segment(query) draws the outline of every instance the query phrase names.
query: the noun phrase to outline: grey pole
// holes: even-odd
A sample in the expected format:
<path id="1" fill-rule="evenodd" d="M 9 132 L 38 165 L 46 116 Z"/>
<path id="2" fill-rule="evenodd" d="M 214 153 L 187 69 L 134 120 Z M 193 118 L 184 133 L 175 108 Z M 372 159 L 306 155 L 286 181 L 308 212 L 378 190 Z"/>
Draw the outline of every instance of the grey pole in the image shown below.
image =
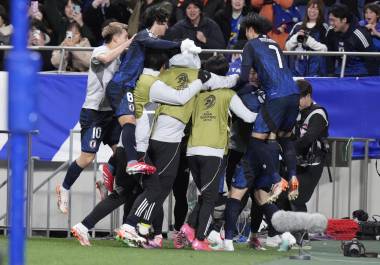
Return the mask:
<path id="1" fill-rule="evenodd" d="M 70 130 L 69 151 L 69 167 L 72 162 L 73 160 L 73 136 L 74 130 Z M 71 237 L 71 232 L 70 234 L 71 228 L 71 189 L 69 192 L 69 205 L 68 218 L 68 222 L 67 237 Z"/>
<path id="2" fill-rule="evenodd" d="M 32 214 L 33 188 L 33 179 L 32 172 L 33 168 L 32 153 L 32 141 L 31 137 L 32 137 L 31 133 L 29 131 L 27 140 L 28 144 L 28 155 L 27 176 L 27 195 L 26 216 L 26 234 L 29 239 L 32 235 L 31 226 L 32 218 Z"/>
<path id="3" fill-rule="evenodd" d="M 333 170 L 332 175 L 333 180 L 332 195 L 332 216 L 334 219 L 335 215 L 335 198 L 336 174 L 336 140 L 333 140 L 332 147 L 332 166 Z"/>
<path id="4" fill-rule="evenodd" d="M 60 56 L 60 60 L 58 69 L 58 73 L 61 73 L 62 72 L 63 64 L 65 53 L 65 48 L 62 48 L 61 51 Z"/>
<path id="5" fill-rule="evenodd" d="M 367 138 L 365 141 L 365 151 L 363 165 L 362 173 L 362 177 L 363 181 L 361 183 L 361 190 L 360 188 L 361 193 L 360 195 L 361 201 L 361 206 L 359 207 L 365 211 L 369 210 L 367 209 L 367 205 L 368 199 L 367 201 L 368 191 L 368 173 L 369 149 L 369 141 Z"/>
<path id="6" fill-rule="evenodd" d="M 349 171 L 349 175 L 348 192 L 348 217 L 352 216 L 351 215 L 351 198 L 352 180 L 352 142 L 353 141 L 349 140 L 348 161 Z"/>
<path id="7" fill-rule="evenodd" d="M 341 69 L 340 77 L 343 78 L 344 76 L 346 65 L 347 60 L 347 56 L 345 53 L 342 58 L 342 62 Z"/>
<path id="8" fill-rule="evenodd" d="M 92 209 L 94 209 L 96 205 L 96 186 L 97 170 L 98 165 L 97 160 L 97 154 L 95 154 L 95 158 L 93 164 L 93 205 Z M 95 238 L 95 226 L 92 230 L 92 237 Z"/>
<path id="9" fill-rule="evenodd" d="M 10 167 L 10 157 L 11 153 L 10 151 L 11 149 L 9 145 L 7 145 L 7 182 L 8 180 L 7 187 L 7 208 L 5 218 L 5 224 L 6 228 L 4 231 L 4 235 L 6 235 L 8 234 L 9 224 L 9 219 L 8 215 L 10 211 L 10 199 L 11 195 L 10 193 L 11 187 L 10 174 L 11 176 Z M 8 143 L 10 139 L 10 134 L 8 132 Z"/>
<path id="10" fill-rule="evenodd" d="M 50 178 L 47 183 L 47 217 L 46 222 L 47 226 L 46 233 L 47 237 L 50 237 L 50 210 L 51 190 L 51 183 Z"/>

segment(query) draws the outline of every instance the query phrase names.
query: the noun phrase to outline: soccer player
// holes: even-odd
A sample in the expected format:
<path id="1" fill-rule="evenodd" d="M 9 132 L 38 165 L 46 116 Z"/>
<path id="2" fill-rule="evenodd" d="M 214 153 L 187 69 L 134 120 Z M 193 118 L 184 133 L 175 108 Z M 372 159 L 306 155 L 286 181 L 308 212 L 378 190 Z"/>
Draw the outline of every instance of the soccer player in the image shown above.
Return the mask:
<path id="1" fill-rule="evenodd" d="M 136 82 L 143 70 L 145 54 L 146 48 L 163 49 L 171 49 L 180 47 L 180 43 L 160 39 L 165 33 L 168 27 L 169 14 L 161 7 L 152 8 L 151 13 L 148 14 L 146 23 L 147 28 L 137 33 L 126 55 L 122 61 L 118 71 L 114 75 L 112 79 L 107 86 L 106 91 L 107 96 L 122 128 L 122 142 L 125 149 L 126 155 L 128 161 L 126 171 L 130 174 L 144 173 L 145 174 L 151 174 L 155 172 L 156 168 L 141 161 L 137 162 L 137 155 L 135 133 L 136 126 L 133 90 L 135 90 Z"/>
<path id="2" fill-rule="evenodd" d="M 150 159 L 157 168 L 157 172 L 143 178 L 144 191 L 136 200 L 135 204 L 128 217 L 126 223 L 122 225 L 119 235 L 127 241 L 140 243 L 136 229 L 137 225 L 140 221 L 145 224 L 149 225 L 161 209 L 164 201 L 171 191 L 178 169 L 180 154 L 180 147 L 185 128 L 190 119 L 194 105 L 194 97 L 185 104 L 174 104 L 169 101 L 165 104 L 161 104 L 156 111 L 156 122 L 150 138 L 149 146 L 146 159 Z M 186 52 L 173 56 L 169 61 L 170 68 L 160 75 L 160 80 L 178 90 L 181 90 L 191 82 L 199 78 L 204 82 L 205 88 L 219 88 L 224 85 L 230 87 L 235 86 L 237 81 L 237 75 L 226 77 L 221 77 L 214 74 L 207 74 L 200 69 L 199 51 Z M 142 232 L 141 226 L 138 231 Z"/>
<path id="3" fill-rule="evenodd" d="M 145 68 L 136 85 L 136 89 L 134 90 L 136 111 L 136 125 L 138 129 L 136 131 L 137 149 L 139 153 L 139 157 L 143 157 L 148 147 L 150 132 L 152 124 L 152 117 L 157 106 L 157 103 L 164 103 L 178 105 L 184 104 L 202 89 L 202 83 L 198 78 L 186 85 L 183 90 L 177 90 L 158 80 L 158 76 L 162 70 L 167 60 L 167 55 L 162 52 L 149 52 L 146 57 L 144 63 Z M 117 166 L 116 183 L 114 191 L 104 200 L 100 202 L 86 218 L 82 222 L 77 224 L 72 228 L 72 232 L 82 245 L 90 245 L 88 237 L 88 230 L 93 228 L 97 222 L 98 222 L 118 207 L 124 203 L 132 204 L 139 192 L 139 179 L 137 176 L 133 177 L 127 176 L 125 170 L 121 166 Z M 146 247 L 162 247 L 162 237 L 161 233 L 162 225 L 162 220 L 160 225 L 154 226 L 155 230 L 155 238 L 145 243 L 145 238 L 140 238 L 140 243 L 144 242 Z M 118 147 L 116 152 L 117 160 L 125 159 L 125 154 L 121 147 Z M 128 215 L 128 213 L 123 214 Z"/>
<path id="4" fill-rule="evenodd" d="M 117 121 L 114 117 L 114 114 L 105 97 L 105 88 L 118 68 L 120 63 L 119 57 L 130 45 L 133 39 L 128 39 L 127 25 L 117 22 L 113 22 L 103 28 L 102 33 L 105 43 L 101 46 L 94 49 L 92 54 L 87 84 L 87 92 L 85 101 L 80 114 L 81 134 L 81 154 L 68 168 L 66 175 L 62 184 L 56 187 L 57 199 L 57 204 L 60 211 L 66 214 L 68 211 L 68 206 L 69 190 L 81 173 L 93 160 L 101 142 L 110 145 L 114 151 L 120 135 L 121 129 Z"/>
<path id="5" fill-rule="evenodd" d="M 264 169 L 265 176 L 255 176 L 261 179 L 257 184 L 257 188 L 272 186 L 271 194 L 266 199 L 272 201 L 276 199 L 282 191 L 281 183 L 281 179 L 276 165 L 279 159 L 279 153 L 278 142 L 283 152 L 288 174 L 287 179 L 290 183 L 289 198 L 294 199 L 298 193 L 298 182 L 296 176 L 296 158 L 294 145 L 290 138 L 292 130 L 295 124 L 298 113 L 299 91 L 294 81 L 290 70 L 284 61 L 282 53 L 277 43 L 269 38 L 265 35 L 271 28 L 270 22 L 257 14 L 251 13 L 244 20 L 244 25 L 248 41 L 243 50 L 240 80 L 244 83 L 248 82 L 250 68 L 254 68 L 260 81 L 262 90 L 266 93 L 265 101 L 257 117 L 248 149 L 251 153 L 251 157 L 254 168 L 261 170 Z"/>
<path id="6" fill-rule="evenodd" d="M 189 167 L 200 194 L 197 204 L 189 216 L 187 223 L 182 226 L 180 236 L 186 237 L 187 241 L 191 243 L 194 250 L 201 250 L 210 251 L 211 249 L 206 239 L 212 219 L 211 214 L 219 195 L 218 191 L 220 178 L 223 171 L 223 158 L 227 147 L 229 126 L 229 112 L 231 111 L 246 122 L 251 123 L 255 120 L 257 113 L 250 111 L 232 89 L 222 88 L 217 90 L 201 92 L 197 97 L 192 115 L 192 128 L 187 148 L 187 152 Z M 228 68 L 228 62 L 223 55 L 210 57 L 205 63 L 204 69 L 218 75 L 226 75 Z M 184 244 L 178 244 L 176 248 L 184 247 Z M 174 242 L 178 243 L 179 239 Z"/>

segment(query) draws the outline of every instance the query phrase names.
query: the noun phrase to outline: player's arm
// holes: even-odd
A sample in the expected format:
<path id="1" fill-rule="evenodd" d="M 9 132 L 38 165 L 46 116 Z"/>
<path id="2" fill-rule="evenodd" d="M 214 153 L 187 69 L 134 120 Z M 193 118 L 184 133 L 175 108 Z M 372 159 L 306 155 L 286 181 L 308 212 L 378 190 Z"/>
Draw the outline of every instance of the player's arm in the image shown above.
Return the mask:
<path id="1" fill-rule="evenodd" d="M 113 61 L 114 60 L 129 47 L 133 40 L 135 36 L 132 37 L 125 42 L 121 44 L 115 48 L 104 53 L 99 54 L 94 57 L 95 59 L 103 64 L 107 64 Z"/>
<path id="2" fill-rule="evenodd" d="M 257 115 L 257 113 L 250 111 L 244 104 L 240 98 L 240 97 L 235 94 L 232 98 L 230 103 L 229 108 L 231 111 L 245 122 L 249 123 L 253 123 L 256 119 Z"/>
<path id="3" fill-rule="evenodd" d="M 162 103 L 170 105 L 183 105 L 187 103 L 190 99 L 200 92 L 202 88 L 202 84 L 201 80 L 197 79 L 187 85 L 189 86 L 182 90 L 177 90 L 159 80 L 155 81 L 151 87 L 149 95 L 151 102 Z"/>
<path id="4" fill-rule="evenodd" d="M 149 48 L 158 49 L 166 49 L 179 48 L 181 43 L 179 42 L 170 41 L 157 38 L 147 37 L 141 40 L 141 41 L 145 47 Z"/>
<path id="5" fill-rule="evenodd" d="M 238 81 L 239 77 L 239 75 L 235 74 L 227 76 L 220 76 L 213 73 L 211 73 L 211 75 L 210 79 L 203 84 L 203 89 L 206 90 L 213 90 L 221 88 L 231 88 L 235 87 Z"/>

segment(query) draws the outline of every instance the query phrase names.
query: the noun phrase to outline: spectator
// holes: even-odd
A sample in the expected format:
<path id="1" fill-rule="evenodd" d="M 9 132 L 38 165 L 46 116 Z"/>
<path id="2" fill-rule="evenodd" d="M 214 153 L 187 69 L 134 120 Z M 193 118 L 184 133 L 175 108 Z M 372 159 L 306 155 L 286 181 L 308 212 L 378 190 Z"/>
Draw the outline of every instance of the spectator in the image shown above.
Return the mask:
<path id="1" fill-rule="evenodd" d="M 360 26 L 366 27 L 371 35 L 374 46 L 377 51 L 380 51 L 380 21 L 379 23 L 380 17 L 380 5 L 375 3 L 369 3 L 371 4 L 367 4 L 364 8 L 364 17 L 365 19 L 359 22 Z"/>
<path id="2" fill-rule="evenodd" d="M 82 36 L 87 38 L 91 44 L 95 45 L 96 43 L 94 36 L 89 27 L 84 24 L 79 0 L 64 0 L 65 4 L 64 12 L 64 16 L 61 15 L 57 6 L 57 0 L 47 0 L 44 5 L 46 18 L 54 33 L 53 37 L 52 44 L 57 44 L 62 42 L 65 38 L 67 29 L 71 22 L 75 22 L 79 24 Z"/>
<path id="3" fill-rule="evenodd" d="M 9 24 L 8 14 L 5 8 L 1 5 L 0 6 L 0 45 L 10 45 L 10 37 L 12 33 L 12 25 Z M 4 51 L 0 51 L 0 71 L 4 69 L 4 65 L 3 67 L 4 61 L 4 56 L 5 52 Z"/>
<path id="4" fill-rule="evenodd" d="M 347 6 L 340 4 L 336 4 L 329 10 L 329 23 L 331 27 L 327 34 L 327 46 L 329 51 L 338 51 L 361 52 L 370 52 L 375 50 L 369 33 L 366 29 L 356 25 L 353 20 L 353 16 Z M 347 59 L 345 71 L 345 75 L 352 76 L 365 76 L 378 74 L 377 63 L 375 59 L 369 57 L 349 56 Z M 327 70 L 329 75 L 339 75 L 341 70 L 341 58 L 335 57 L 327 57 Z"/>
<path id="5" fill-rule="evenodd" d="M 219 12 L 223 10 L 225 7 L 225 0 L 201 0 L 202 5 L 203 9 L 204 15 L 212 19 L 215 19 L 215 15 Z M 185 17 L 185 11 L 183 7 L 186 1 L 187 0 L 175 0 L 171 2 L 174 2 L 175 6 L 179 7 L 180 9 L 178 14 L 180 14 L 180 19 L 181 19 Z"/>
<path id="6" fill-rule="evenodd" d="M 232 48 L 237 42 L 240 39 L 245 39 L 245 32 L 241 33 L 240 24 L 244 16 L 251 10 L 250 5 L 248 1 L 242 0 L 227 0 L 225 9 L 219 11 L 215 16 L 215 20 L 222 30 L 224 37 L 228 49 Z"/>
<path id="7" fill-rule="evenodd" d="M 289 33 L 290 29 L 287 28 L 287 24 L 283 23 L 279 20 L 275 21 L 276 16 L 275 15 L 274 9 L 281 12 L 283 8 L 284 10 L 291 8 L 293 4 L 293 0 L 251 0 L 252 6 L 260 10 L 259 14 L 264 17 L 268 19 L 269 21 L 273 23 L 274 27 L 272 31 L 268 33 L 268 36 L 277 42 L 280 48 L 283 49 L 285 48 L 285 43 Z M 279 24 L 275 22 L 280 22 Z"/>
<path id="8" fill-rule="evenodd" d="M 185 0 L 184 7 L 186 11 L 186 17 L 178 22 L 172 27 L 168 29 L 167 39 L 179 41 L 188 38 L 194 41 L 196 45 L 202 48 L 207 49 L 223 49 L 226 47 L 221 29 L 219 27 L 216 22 L 209 18 L 202 15 L 202 2 L 199 0 Z M 208 56 L 203 56 L 200 58 L 204 59 Z"/>
<path id="9" fill-rule="evenodd" d="M 127 24 L 129 19 L 131 15 L 131 12 L 128 8 L 127 4 L 123 2 L 118 1 L 102 0 L 91 0 L 86 3 L 83 9 L 83 20 L 85 24 L 89 27 L 94 35 L 96 46 L 101 44 L 102 40 L 101 34 L 102 26 L 105 21 L 109 19 L 115 19 L 122 23 Z"/>
<path id="10" fill-rule="evenodd" d="M 11 24 L 9 24 L 9 21 L 8 14 L 5 8 L 1 5 L 0 6 L 0 45 L 9 45 L 10 43 L 10 38 L 13 29 Z"/>
<path id="11" fill-rule="evenodd" d="M 38 20 L 42 22 L 46 28 L 49 36 L 51 36 L 53 35 L 53 31 L 50 27 L 48 21 L 46 20 L 46 16 L 44 16 L 45 13 L 44 6 L 37 1 L 35 0 L 31 1 L 30 2 L 30 7 L 29 5 L 28 15 L 30 19 L 33 19 Z"/>
<path id="12" fill-rule="evenodd" d="M 296 24 L 293 28 L 286 43 L 286 50 L 315 51 L 327 51 L 327 47 L 325 44 L 325 38 L 328 27 L 324 22 L 324 6 L 322 0 L 310 0 L 307 6 L 306 15 L 303 21 Z M 317 56 L 297 56 L 293 71 L 295 76 L 318 76 L 323 75 L 325 71 L 324 58 Z"/>
<path id="13" fill-rule="evenodd" d="M 65 51 L 63 63 L 62 70 L 77 72 L 81 72 L 88 71 L 90 62 L 91 55 L 91 51 Z M 74 22 L 69 25 L 65 40 L 61 44 L 60 46 L 77 47 L 91 47 L 91 46 L 87 38 L 81 36 L 80 27 L 76 22 Z M 61 50 L 56 50 L 52 52 L 51 62 L 54 67 L 58 69 L 60 64 L 61 54 Z"/>
<path id="14" fill-rule="evenodd" d="M 227 75 L 238 74 L 240 75 L 240 71 L 242 60 L 242 54 L 240 53 L 233 53 L 231 56 L 231 57 L 229 65 L 229 70 L 227 74 Z M 245 43 L 246 45 L 247 40 L 239 40 L 233 47 L 233 49 L 238 50 L 243 50 Z"/>
<path id="15" fill-rule="evenodd" d="M 48 44 L 50 44 L 50 37 L 48 34 L 46 26 L 40 21 L 36 19 L 32 19 L 30 24 L 31 26 L 29 30 L 29 36 L 28 45 L 31 46 L 44 46 Z M 41 70 L 43 71 L 47 71 L 54 70 L 54 68 L 52 65 L 50 61 L 51 55 L 51 51 L 47 50 L 39 50 L 41 51 L 37 51 L 40 53 L 42 62 L 42 66 Z"/>

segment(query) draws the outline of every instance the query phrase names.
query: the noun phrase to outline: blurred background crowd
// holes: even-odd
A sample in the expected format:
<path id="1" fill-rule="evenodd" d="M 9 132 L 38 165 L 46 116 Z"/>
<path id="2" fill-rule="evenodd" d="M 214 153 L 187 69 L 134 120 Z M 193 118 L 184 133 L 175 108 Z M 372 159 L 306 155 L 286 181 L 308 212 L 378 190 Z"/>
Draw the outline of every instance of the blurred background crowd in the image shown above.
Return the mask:
<path id="1" fill-rule="evenodd" d="M 144 28 L 144 21 L 151 8 L 163 7 L 171 14 L 168 29 L 164 38 L 171 40 L 182 40 L 186 38 L 194 40 L 195 44 L 205 49 L 243 49 L 245 41 L 244 29 L 239 26 L 246 13 L 256 12 L 268 18 L 274 24 L 269 36 L 277 41 L 282 49 L 292 51 L 366 51 L 371 52 L 380 51 L 380 2 L 364 0 L 342 0 L 338 1 L 328 0 L 324 1 L 320 0 L 39 0 L 30 2 L 28 13 L 30 19 L 29 46 L 61 46 L 94 47 L 102 44 L 101 27 L 110 21 L 119 21 L 128 25 L 129 36 Z M 313 56 L 292 56 L 287 58 L 295 76 L 312 76 L 339 75 L 337 65 L 341 58 L 328 58 Z M 378 59 L 370 57 L 352 57 L 347 61 L 346 74 L 356 76 L 375 75 L 379 73 Z M 66 71 L 84 72 L 88 70 L 91 52 L 75 51 L 65 51 L 62 68 Z M 0 0 L 0 45 L 9 45 L 12 28 L 10 21 L 10 1 Z M 42 71 L 58 70 L 61 59 L 61 50 L 54 51 L 40 51 L 43 61 Z M 4 70 L 4 51 L 0 51 L 0 70 Z M 238 60 L 240 56 L 231 56 L 231 60 Z"/>

